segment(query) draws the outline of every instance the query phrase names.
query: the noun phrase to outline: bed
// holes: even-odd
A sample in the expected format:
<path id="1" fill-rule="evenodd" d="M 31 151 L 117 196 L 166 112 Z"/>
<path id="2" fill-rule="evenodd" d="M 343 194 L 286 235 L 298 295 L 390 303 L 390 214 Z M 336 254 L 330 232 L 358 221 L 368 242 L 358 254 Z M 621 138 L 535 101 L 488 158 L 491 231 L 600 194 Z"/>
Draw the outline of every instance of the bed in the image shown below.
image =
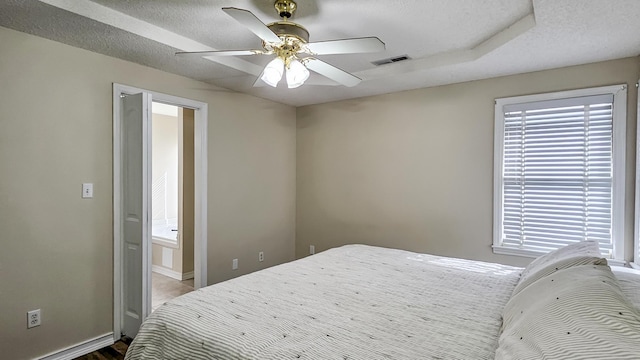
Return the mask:
<path id="1" fill-rule="evenodd" d="M 521 329 L 516 325 L 525 325 L 530 332 L 530 319 L 507 313 L 514 327 L 505 328 L 505 310 L 520 311 L 521 303 L 511 304 L 513 298 L 525 298 L 530 302 L 531 295 L 526 293 L 532 285 L 522 286 L 524 278 L 536 285 L 550 276 L 564 275 L 563 270 L 541 276 L 539 269 L 525 275 L 526 269 L 491 263 L 458 259 L 362 245 L 348 245 L 197 290 L 166 303 L 147 318 L 126 354 L 126 360 L 149 359 L 470 359 L 526 359 L 545 341 L 537 339 L 534 345 L 516 341 Z M 618 335 L 629 336 L 629 341 L 621 344 L 630 348 L 617 353 L 619 359 L 640 358 L 640 312 L 628 301 L 631 310 L 622 327 L 614 322 Z M 611 272 L 597 257 L 585 262 L 565 262 L 569 268 L 590 267 Z M 636 291 L 633 274 L 627 274 L 630 282 L 625 291 Z M 549 272 L 549 263 L 537 264 Z M 575 282 L 574 275 L 569 274 L 569 281 Z M 570 356 L 560 350 L 561 356 Z M 564 279 L 554 279 L 561 284 Z M 558 325 L 558 331 L 566 330 Z"/>

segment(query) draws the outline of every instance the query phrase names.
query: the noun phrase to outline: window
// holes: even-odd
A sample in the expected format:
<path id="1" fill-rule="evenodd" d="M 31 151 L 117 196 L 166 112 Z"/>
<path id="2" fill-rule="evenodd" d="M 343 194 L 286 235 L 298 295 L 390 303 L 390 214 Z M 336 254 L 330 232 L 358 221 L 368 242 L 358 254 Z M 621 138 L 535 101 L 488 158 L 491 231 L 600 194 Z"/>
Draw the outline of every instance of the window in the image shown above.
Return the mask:
<path id="1" fill-rule="evenodd" d="M 533 257 L 581 240 L 598 240 L 603 255 L 611 259 L 624 260 L 624 214 L 626 98 L 626 85 L 620 85 L 555 93 L 497 99 L 495 109 L 494 210 L 494 252 L 498 253 Z"/>

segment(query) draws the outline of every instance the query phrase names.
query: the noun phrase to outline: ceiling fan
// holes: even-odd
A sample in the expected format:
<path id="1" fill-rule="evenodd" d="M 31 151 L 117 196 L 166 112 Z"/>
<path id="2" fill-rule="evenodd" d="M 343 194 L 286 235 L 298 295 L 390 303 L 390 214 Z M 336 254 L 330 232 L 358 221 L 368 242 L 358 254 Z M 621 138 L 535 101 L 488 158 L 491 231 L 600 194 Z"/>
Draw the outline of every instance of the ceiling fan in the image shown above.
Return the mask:
<path id="1" fill-rule="evenodd" d="M 192 52 L 176 52 L 180 56 L 234 56 L 257 55 L 275 55 L 274 59 L 269 62 L 254 85 L 258 87 L 260 80 L 269 85 L 276 87 L 285 72 L 288 88 L 296 88 L 302 85 L 309 77 L 309 69 L 330 79 L 342 85 L 350 87 L 357 85 L 361 79 L 347 72 L 316 58 L 314 58 L 318 55 L 364 53 L 385 51 L 385 44 L 376 37 L 354 38 L 349 39 L 315 42 L 309 42 L 309 32 L 302 26 L 289 20 L 297 8 L 296 2 L 292 0 L 276 0 L 274 6 L 282 20 L 265 25 L 251 11 L 230 7 L 221 8 L 223 11 L 245 26 L 262 40 L 263 49 L 249 50 L 206 51 Z"/>

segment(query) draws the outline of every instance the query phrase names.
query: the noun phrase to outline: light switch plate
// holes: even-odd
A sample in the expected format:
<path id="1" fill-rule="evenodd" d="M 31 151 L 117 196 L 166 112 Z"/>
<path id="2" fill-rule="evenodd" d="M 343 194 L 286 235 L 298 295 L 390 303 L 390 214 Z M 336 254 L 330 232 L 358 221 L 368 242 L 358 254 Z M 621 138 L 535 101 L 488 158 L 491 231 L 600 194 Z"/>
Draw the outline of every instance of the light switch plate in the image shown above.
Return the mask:
<path id="1" fill-rule="evenodd" d="M 83 183 L 82 186 L 82 198 L 93 198 L 93 183 Z"/>

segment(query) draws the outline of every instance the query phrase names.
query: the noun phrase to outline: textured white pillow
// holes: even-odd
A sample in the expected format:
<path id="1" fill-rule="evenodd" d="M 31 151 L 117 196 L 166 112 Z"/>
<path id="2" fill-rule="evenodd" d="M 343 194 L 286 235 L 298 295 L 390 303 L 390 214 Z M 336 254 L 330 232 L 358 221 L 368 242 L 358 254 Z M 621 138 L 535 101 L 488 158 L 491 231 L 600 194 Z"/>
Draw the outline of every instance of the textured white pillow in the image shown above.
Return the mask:
<path id="1" fill-rule="evenodd" d="M 640 312 L 630 304 L 622 293 L 615 277 L 608 266 L 590 265 L 583 265 L 560 270 L 535 282 L 510 299 L 503 311 L 503 329 L 496 354 L 495 360 L 562 359 L 614 359 L 623 360 L 640 359 Z"/>
<path id="2" fill-rule="evenodd" d="M 512 294 L 512 296 L 521 291 L 532 283 L 539 279 L 562 269 L 580 265 L 586 265 L 590 264 L 599 265 L 607 265 L 606 259 L 601 257 L 598 241 L 583 241 L 566 246 L 539 257 L 532 261 L 522 272 L 521 277 Z"/>
<path id="3" fill-rule="evenodd" d="M 623 293 L 627 298 L 636 308 L 640 310 L 640 270 L 638 270 L 616 266 L 611 268 L 618 281 L 618 282 Z"/>

